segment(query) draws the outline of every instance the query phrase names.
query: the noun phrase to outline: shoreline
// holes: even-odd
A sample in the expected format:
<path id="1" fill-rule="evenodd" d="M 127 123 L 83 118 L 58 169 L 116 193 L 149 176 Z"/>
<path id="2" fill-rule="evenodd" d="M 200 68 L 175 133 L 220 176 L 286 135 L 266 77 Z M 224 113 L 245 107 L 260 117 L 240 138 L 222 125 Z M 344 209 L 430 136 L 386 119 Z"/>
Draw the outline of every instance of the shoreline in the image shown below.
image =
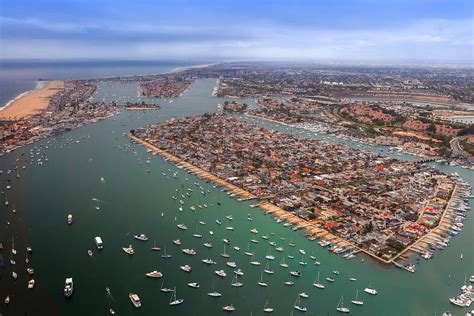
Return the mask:
<path id="1" fill-rule="evenodd" d="M 40 113 L 48 107 L 49 103 L 49 99 L 58 93 L 58 91 L 64 89 L 64 81 L 60 80 L 55 80 L 53 81 L 39 82 L 34 90 L 27 91 L 22 93 L 9 102 L 3 107 L 0 110 L 0 120 L 10 120 L 17 121 Z"/>
<path id="2" fill-rule="evenodd" d="M 266 213 L 271 213 L 275 215 L 275 218 L 284 218 L 286 222 L 292 223 L 297 229 L 303 229 L 308 232 L 317 237 L 352 251 L 357 252 L 364 251 L 347 240 L 332 234 L 323 228 L 317 227 L 310 221 L 308 221 L 297 216 L 290 212 L 286 211 L 262 198 L 259 198 L 251 193 L 232 184 L 208 172 L 185 161 L 161 149 L 156 146 L 129 133 L 126 135 L 132 140 L 142 145 L 172 162 L 200 178 L 211 181 L 219 185 L 224 187 L 234 194 L 240 197 L 242 201 L 254 199 L 260 201 L 255 205 L 260 208 Z M 372 257 L 385 263 L 390 263 L 372 254 L 367 253 Z"/>

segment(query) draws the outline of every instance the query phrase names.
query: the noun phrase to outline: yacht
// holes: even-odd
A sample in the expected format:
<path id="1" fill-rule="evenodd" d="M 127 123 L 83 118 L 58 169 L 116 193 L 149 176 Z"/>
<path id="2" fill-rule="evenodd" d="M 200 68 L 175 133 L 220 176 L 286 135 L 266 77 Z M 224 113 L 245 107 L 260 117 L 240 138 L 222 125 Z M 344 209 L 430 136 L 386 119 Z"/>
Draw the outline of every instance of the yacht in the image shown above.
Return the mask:
<path id="1" fill-rule="evenodd" d="M 358 296 L 359 290 L 356 291 L 356 296 L 354 300 L 350 301 L 353 303 L 351 304 L 359 305 L 359 306 L 363 305 L 363 301 L 358 300 Z"/>
<path id="2" fill-rule="evenodd" d="M 231 312 L 235 311 L 235 307 L 231 304 L 226 306 L 225 307 L 224 305 L 223 310 L 227 312 Z"/>
<path id="3" fill-rule="evenodd" d="M 227 262 L 226 265 L 232 268 L 236 268 L 237 265 L 236 262 Z"/>
<path id="4" fill-rule="evenodd" d="M 171 293 L 170 306 L 173 306 L 181 304 L 184 302 L 184 299 L 180 298 L 176 298 L 176 288 L 174 288 L 173 293 L 172 295 Z"/>
<path id="5" fill-rule="evenodd" d="M 186 248 L 187 249 L 183 249 L 182 252 L 188 255 L 192 255 L 192 256 L 196 255 L 196 251 L 194 249 L 190 249 Z"/>
<path id="6" fill-rule="evenodd" d="M 35 284 L 35 280 L 34 279 L 30 279 L 32 280 L 29 280 L 27 287 L 29 289 L 33 289 L 33 288 Z"/>
<path id="7" fill-rule="evenodd" d="M 183 230 L 187 230 L 187 226 L 183 224 L 178 224 L 177 226 L 178 228 Z"/>
<path id="8" fill-rule="evenodd" d="M 346 307 L 343 306 L 343 296 L 341 296 L 341 299 L 340 299 L 338 304 L 336 308 L 337 311 L 343 313 L 349 313 L 350 311 L 350 309 Z"/>
<path id="9" fill-rule="evenodd" d="M 66 278 L 65 282 L 64 293 L 65 297 L 70 297 L 73 293 L 73 278 Z"/>
<path id="10" fill-rule="evenodd" d="M 181 240 L 179 239 L 175 239 L 177 240 L 173 240 L 173 243 L 178 246 L 181 245 Z"/>
<path id="11" fill-rule="evenodd" d="M 122 247 L 123 251 L 128 254 L 131 255 L 135 254 L 134 253 L 134 250 L 132 246 L 130 244 L 129 247 Z"/>
<path id="12" fill-rule="evenodd" d="M 290 280 L 287 281 L 283 283 L 286 285 L 291 286 L 295 285 L 294 284 L 294 282 Z"/>
<path id="13" fill-rule="evenodd" d="M 149 239 L 146 235 L 142 234 L 138 235 L 134 235 L 134 238 L 141 241 L 147 241 Z"/>
<path id="14" fill-rule="evenodd" d="M 147 277 L 154 278 L 161 278 L 163 276 L 162 273 L 156 270 L 153 271 L 145 274 Z"/>
<path id="15" fill-rule="evenodd" d="M 206 248 L 212 248 L 213 246 L 211 242 L 207 242 L 203 244 Z"/>
<path id="16" fill-rule="evenodd" d="M 208 259 L 203 259 L 202 261 L 203 263 L 211 265 L 211 264 L 215 264 L 217 263 L 210 258 L 206 258 Z"/>
<path id="17" fill-rule="evenodd" d="M 139 297 L 138 294 L 134 293 L 129 293 L 129 298 L 132 303 L 133 304 L 135 308 L 137 308 L 141 307 L 141 302 Z"/>
<path id="18" fill-rule="evenodd" d="M 216 269 L 215 274 L 221 277 L 226 277 L 226 274 L 224 270 L 217 270 Z"/>
<path id="19" fill-rule="evenodd" d="M 255 228 L 251 229 L 250 232 L 254 234 L 258 234 L 258 230 Z"/>
<path id="20" fill-rule="evenodd" d="M 101 237 L 98 236 L 94 238 L 95 243 L 98 250 L 99 250 L 103 249 L 103 242 L 101 238 Z"/>
<path id="21" fill-rule="evenodd" d="M 291 271 L 290 274 L 295 277 L 299 277 L 301 276 L 301 272 L 297 270 L 298 271 Z"/>
<path id="22" fill-rule="evenodd" d="M 67 217 L 67 222 L 70 226 L 71 225 L 73 221 L 73 217 L 72 214 L 69 214 Z"/>
<path id="23" fill-rule="evenodd" d="M 198 288 L 201 286 L 196 282 L 191 282 L 193 283 L 188 283 L 187 285 L 192 288 Z"/>
<path id="24" fill-rule="evenodd" d="M 328 276 L 327 278 L 326 276 L 326 280 L 329 282 L 334 282 L 335 280 L 332 276 Z"/>
<path id="25" fill-rule="evenodd" d="M 183 271 L 187 272 L 191 272 L 192 269 L 191 266 L 187 265 L 183 265 L 185 266 L 180 266 L 180 269 Z"/>
<path id="26" fill-rule="evenodd" d="M 298 294 L 300 295 L 299 296 L 302 298 L 309 298 L 309 295 L 307 293 L 303 292 Z"/>
<path id="27" fill-rule="evenodd" d="M 370 285 L 369 283 L 369 287 L 365 288 L 364 291 L 365 292 L 369 294 L 374 295 L 378 294 L 378 292 L 374 289 L 370 287 Z"/>
<path id="28" fill-rule="evenodd" d="M 238 269 L 234 271 L 234 274 L 242 276 L 244 275 L 244 272 L 240 269 Z"/>

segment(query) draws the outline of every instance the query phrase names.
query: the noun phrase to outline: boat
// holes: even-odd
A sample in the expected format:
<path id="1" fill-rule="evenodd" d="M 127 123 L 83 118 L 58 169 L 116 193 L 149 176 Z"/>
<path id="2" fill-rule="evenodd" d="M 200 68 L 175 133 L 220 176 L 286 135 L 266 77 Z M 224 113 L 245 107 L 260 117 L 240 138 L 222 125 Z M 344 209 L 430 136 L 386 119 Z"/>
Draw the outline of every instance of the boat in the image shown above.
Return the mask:
<path id="1" fill-rule="evenodd" d="M 221 277 L 226 277 L 226 274 L 224 270 L 217 270 L 216 269 L 215 274 Z"/>
<path id="2" fill-rule="evenodd" d="M 226 253 L 226 243 L 224 243 L 224 249 L 223 253 L 220 254 L 221 256 L 225 258 L 229 258 L 230 256 L 230 255 Z"/>
<path id="3" fill-rule="evenodd" d="M 260 281 L 257 282 L 258 285 L 263 287 L 267 287 L 268 285 L 267 283 L 263 281 L 263 273 L 262 271 Z"/>
<path id="4" fill-rule="evenodd" d="M 210 258 L 206 258 L 208 259 L 203 259 L 202 261 L 203 263 L 211 265 L 211 264 L 215 264 L 217 263 Z"/>
<path id="5" fill-rule="evenodd" d="M 162 273 L 156 270 L 153 271 L 145 274 L 147 277 L 154 278 L 160 278 L 164 275 Z"/>
<path id="6" fill-rule="evenodd" d="M 290 280 L 287 281 L 283 283 L 286 285 L 291 286 L 295 285 L 294 284 L 294 282 Z"/>
<path id="7" fill-rule="evenodd" d="M 354 282 L 358 280 L 357 279 L 352 277 L 350 278 L 349 279 L 349 280 Z"/>
<path id="8" fill-rule="evenodd" d="M 98 250 L 99 250 L 103 249 L 103 242 L 101 238 L 101 237 L 98 236 L 94 238 L 95 243 Z"/>
<path id="9" fill-rule="evenodd" d="M 174 289 L 164 287 L 164 280 L 165 282 L 164 277 L 162 283 L 160 287 L 160 291 L 166 293 L 174 291 L 172 290 Z"/>
<path id="10" fill-rule="evenodd" d="M 320 283 L 320 272 L 318 271 L 317 281 L 316 279 L 315 282 L 314 281 L 313 286 L 318 288 L 320 289 L 324 289 L 325 287 L 324 285 Z"/>
<path id="11" fill-rule="evenodd" d="M 215 285 L 213 280 L 213 288 L 212 292 L 207 293 L 208 296 L 215 297 L 221 297 L 222 295 L 222 294 L 216 291 L 215 290 Z"/>
<path id="12" fill-rule="evenodd" d="M 211 242 L 207 242 L 203 244 L 206 248 L 212 248 L 213 246 Z"/>
<path id="13" fill-rule="evenodd" d="M 185 248 L 187 249 L 183 249 L 182 252 L 188 255 L 194 256 L 195 254 L 196 256 L 196 252 L 195 250 L 191 248 L 192 249 Z"/>
<path id="14" fill-rule="evenodd" d="M 152 248 L 150 249 L 153 251 L 160 251 L 161 249 L 161 248 L 156 246 L 155 242 L 154 240 L 154 244 Z"/>
<path id="15" fill-rule="evenodd" d="M 179 239 L 175 239 L 177 240 L 173 240 L 173 242 L 174 244 L 179 246 L 180 244 L 181 246 L 181 240 Z"/>
<path id="16" fill-rule="evenodd" d="M 243 283 L 238 281 L 238 274 L 235 274 L 231 284 L 232 287 L 242 287 L 243 285 Z"/>
<path id="17" fill-rule="evenodd" d="M 280 266 L 284 268 L 288 268 L 290 266 L 285 262 L 285 258 L 283 255 L 281 262 L 280 261 Z"/>
<path id="18" fill-rule="evenodd" d="M 275 258 L 271 253 L 271 248 L 269 248 L 269 252 L 268 250 L 266 257 L 264 257 L 268 260 L 274 260 Z"/>
<path id="19" fill-rule="evenodd" d="M 251 229 L 250 232 L 254 234 L 258 234 L 258 230 L 255 228 Z"/>
<path id="20" fill-rule="evenodd" d="M 308 294 L 304 292 L 300 293 L 299 292 L 299 296 L 302 298 L 306 298 L 304 299 L 309 298 L 309 294 Z"/>
<path id="21" fill-rule="evenodd" d="M 149 239 L 145 234 L 141 234 L 139 235 L 134 235 L 134 238 L 141 241 L 147 241 Z"/>
<path id="22" fill-rule="evenodd" d="M 69 214 L 67 217 L 67 222 L 70 226 L 71 225 L 73 221 L 73 217 L 72 214 Z"/>
<path id="23" fill-rule="evenodd" d="M 17 254 L 17 250 L 15 248 L 14 242 L 14 238 L 12 235 L 12 245 L 11 252 L 14 256 L 15 255 Z"/>
<path id="24" fill-rule="evenodd" d="M 260 266 L 261 264 L 260 262 L 254 259 L 254 256 L 252 256 L 250 263 L 251 264 L 256 266 Z"/>
<path id="25" fill-rule="evenodd" d="M 295 277 L 300 277 L 302 275 L 300 271 L 296 270 L 297 271 L 291 271 L 290 274 L 291 275 Z"/>
<path id="26" fill-rule="evenodd" d="M 335 280 L 332 276 L 328 276 L 327 278 L 326 276 L 326 280 L 329 282 L 334 282 Z"/>
<path id="27" fill-rule="evenodd" d="M 253 256 L 254 254 L 254 253 L 250 251 L 250 243 L 248 243 L 247 251 L 243 253 L 248 256 Z"/>
<path id="28" fill-rule="evenodd" d="M 305 306 L 301 305 L 300 298 L 300 296 L 298 295 L 294 305 L 294 309 L 299 310 L 297 311 L 306 312 L 307 310 L 307 308 Z"/>
<path id="29" fill-rule="evenodd" d="M 243 276 L 244 274 L 244 273 L 240 268 L 236 270 L 234 270 L 234 273 L 237 275 Z"/>
<path id="30" fill-rule="evenodd" d="M 12 277 L 15 279 L 17 279 L 18 276 L 16 272 L 14 270 L 12 273 Z"/>
<path id="31" fill-rule="evenodd" d="M 223 310 L 227 312 L 232 312 L 236 310 L 234 306 L 231 304 L 229 305 L 225 306 L 224 305 Z"/>
<path id="32" fill-rule="evenodd" d="M 65 281 L 64 293 L 65 297 L 70 297 L 73 293 L 73 278 L 66 278 Z"/>
<path id="33" fill-rule="evenodd" d="M 232 268 L 236 268 L 237 265 L 236 262 L 230 261 L 232 262 L 226 262 L 226 265 Z"/>
<path id="34" fill-rule="evenodd" d="M 184 299 L 177 299 L 176 292 L 176 286 L 172 292 L 172 296 L 171 296 L 169 305 L 171 306 L 175 306 L 183 303 L 184 301 Z"/>
<path id="35" fill-rule="evenodd" d="M 183 230 L 187 230 L 187 226 L 184 224 L 178 224 L 177 226 L 178 228 Z"/>
<path id="36" fill-rule="evenodd" d="M 365 292 L 369 294 L 374 295 L 378 294 L 378 292 L 374 289 L 370 287 L 370 285 L 369 283 L 369 287 L 365 288 L 364 291 Z"/>
<path id="37" fill-rule="evenodd" d="M 129 293 L 129 298 L 132 303 L 133 304 L 135 308 L 137 308 L 141 307 L 141 302 L 139 297 L 138 294 L 134 293 Z"/>
<path id="38" fill-rule="evenodd" d="M 135 254 L 134 253 L 134 250 L 132 246 L 133 245 L 129 245 L 129 247 L 122 247 L 123 251 L 128 254 L 131 255 Z"/>
<path id="39" fill-rule="evenodd" d="M 27 287 L 29 289 L 33 289 L 33 288 L 35 284 L 35 280 L 34 279 L 30 279 L 32 280 L 29 280 Z"/>
<path id="40" fill-rule="evenodd" d="M 30 276 L 34 275 L 35 272 L 33 268 L 27 268 L 26 270 L 29 276 L 30 274 Z"/>
<path id="41" fill-rule="evenodd" d="M 354 300 L 351 301 L 352 304 L 359 305 L 359 306 L 363 305 L 363 301 L 358 300 L 358 296 L 359 290 L 356 291 L 356 296 Z"/>
<path id="42" fill-rule="evenodd" d="M 10 297 L 8 294 L 4 300 L 4 302 L 7 306 L 10 302 Z"/>
<path id="43" fill-rule="evenodd" d="M 164 248 L 164 254 L 161 255 L 161 258 L 166 259 L 170 259 L 172 256 L 173 255 L 167 254 L 166 245 Z"/>
<path id="44" fill-rule="evenodd" d="M 343 296 L 341 296 L 341 297 L 338 304 L 336 308 L 337 311 L 343 313 L 349 313 L 350 311 L 350 309 L 346 307 L 343 306 Z"/>
<path id="45" fill-rule="evenodd" d="M 180 269 L 183 271 L 187 272 L 191 272 L 192 269 L 191 266 L 190 266 L 186 264 L 187 265 L 181 266 L 180 265 Z"/>
<path id="46" fill-rule="evenodd" d="M 192 288 L 198 288 L 201 286 L 196 282 L 191 282 L 193 283 L 188 283 L 187 285 Z"/>
<path id="47" fill-rule="evenodd" d="M 269 301 L 267 298 L 265 305 L 263 309 L 264 312 L 269 313 L 273 312 L 274 310 L 274 309 L 268 306 Z"/>

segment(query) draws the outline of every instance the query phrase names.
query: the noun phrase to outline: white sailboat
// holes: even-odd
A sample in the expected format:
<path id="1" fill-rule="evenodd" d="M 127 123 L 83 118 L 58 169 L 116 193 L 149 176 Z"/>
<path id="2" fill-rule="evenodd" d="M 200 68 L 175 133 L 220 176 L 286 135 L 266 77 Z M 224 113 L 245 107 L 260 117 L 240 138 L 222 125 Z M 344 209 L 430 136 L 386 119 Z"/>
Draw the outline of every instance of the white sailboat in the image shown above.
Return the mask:
<path id="1" fill-rule="evenodd" d="M 238 281 L 238 274 L 235 274 L 231 284 L 232 287 L 242 287 L 243 285 L 243 283 Z"/>
<path id="2" fill-rule="evenodd" d="M 338 304 L 336 308 L 337 311 L 343 313 L 349 313 L 350 311 L 350 309 L 346 307 L 343 306 L 343 296 L 341 296 L 341 297 Z"/>
<path id="3" fill-rule="evenodd" d="M 263 273 L 262 271 L 260 281 L 257 282 L 258 285 L 263 287 L 267 287 L 268 285 L 267 283 L 263 281 Z"/>
<path id="4" fill-rule="evenodd" d="M 320 273 L 318 270 L 317 283 L 315 279 L 315 283 L 313 283 L 313 286 L 321 289 L 324 289 L 325 287 L 324 285 L 320 283 Z"/>
<path id="5" fill-rule="evenodd" d="M 219 297 L 223 295 L 215 290 L 215 284 L 213 280 L 213 285 L 212 292 L 207 293 L 208 296 L 215 297 Z"/>
<path id="6" fill-rule="evenodd" d="M 267 299 L 263 310 L 264 312 L 269 313 L 273 312 L 274 310 L 273 308 L 268 306 L 269 300 Z"/>
<path id="7" fill-rule="evenodd" d="M 173 289 L 164 287 L 164 281 L 165 281 L 163 277 L 162 283 L 160 287 L 160 291 L 166 293 L 173 292 Z"/>
<path id="8" fill-rule="evenodd" d="M 184 301 L 184 299 L 177 299 L 176 292 L 176 287 L 175 287 L 172 293 L 172 296 L 171 296 L 169 305 L 171 306 L 175 306 L 183 303 Z"/>
<path id="9" fill-rule="evenodd" d="M 224 252 L 221 254 L 220 255 L 225 258 L 229 258 L 230 256 L 230 255 L 226 253 L 226 245 L 224 242 Z"/>
<path id="10" fill-rule="evenodd" d="M 363 301 L 358 300 L 358 296 L 359 290 L 356 291 L 356 296 L 354 300 L 351 301 L 353 304 L 361 306 L 362 304 L 363 306 Z"/>
<path id="11" fill-rule="evenodd" d="M 100 210 L 100 200 L 96 198 L 92 198 L 92 200 L 96 202 L 96 206 L 95 208 L 96 210 Z"/>
<path id="12" fill-rule="evenodd" d="M 285 261 L 285 256 L 282 256 L 282 259 L 280 263 L 280 266 L 284 268 L 288 268 L 289 266 Z"/>
<path id="13" fill-rule="evenodd" d="M 307 308 L 305 306 L 301 305 L 300 298 L 300 296 L 298 295 L 295 302 L 294 306 L 294 310 L 295 309 L 302 312 L 306 312 L 307 310 Z"/>
<path id="14" fill-rule="evenodd" d="M 14 238 L 12 235 L 12 246 L 11 251 L 13 255 L 16 255 L 17 254 L 17 250 L 15 249 Z"/>

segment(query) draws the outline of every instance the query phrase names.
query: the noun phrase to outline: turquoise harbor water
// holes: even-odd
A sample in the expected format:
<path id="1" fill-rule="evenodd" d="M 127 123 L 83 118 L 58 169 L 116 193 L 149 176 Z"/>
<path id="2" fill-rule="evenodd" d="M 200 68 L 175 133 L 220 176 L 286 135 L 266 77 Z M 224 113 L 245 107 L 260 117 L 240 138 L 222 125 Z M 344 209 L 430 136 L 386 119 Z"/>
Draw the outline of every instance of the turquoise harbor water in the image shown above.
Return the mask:
<path id="1" fill-rule="evenodd" d="M 266 299 L 275 310 L 273 315 L 298 315 L 293 306 L 298 293 L 305 292 L 311 296 L 300 301 L 308 308 L 307 315 L 337 315 L 336 306 L 341 296 L 353 315 L 439 315 L 448 309 L 455 315 L 463 315 L 468 311 L 449 304 L 448 298 L 457 295 L 465 277 L 474 274 L 474 254 L 472 247 L 474 228 L 472 213 L 467 219 L 462 233 L 451 240 L 452 244 L 429 261 L 412 259 L 414 263 L 419 263 L 417 272 L 413 274 L 380 264 L 360 255 L 354 260 L 346 260 L 307 240 L 301 232 L 285 228 L 256 208 L 249 208 L 250 202 L 239 202 L 217 189 L 156 156 L 149 155 L 144 147 L 132 144 L 123 134 L 134 128 L 180 116 L 196 115 L 213 111 L 222 100 L 210 97 L 216 80 L 197 80 L 184 96 L 171 103 L 160 101 L 163 109 L 156 111 L 124 111 L 110 119 L 72 131 L 64 135 L 43 140 L 0 158 L 0 170 L 12 169 L 12 164 L 26 165 L 26 170 L 20 169 L 20 178 L 0 174 L 1 183 L 11 178 L 13 189 L 8 192 L 9 207 L 0 204 L 0 220 L 2 224 L 5 261 L 8 261 L 11 234 L 21 243 L 23 233 L 34 250 L 30 265 L 35 268 L 37 288 L 32 291 L 42 291 L 52 314 L 69 315 L 105 315 L 109 308 L 114 308 L 118 315 L 223 315 L 222 307 L 232 303 L 236 308 L 235 315 L 262 315 Z M 18 264 L 14 267 L 8 264 L 6 268 L 0 270 L 0 296 L 2 300 L 9 292 L 13 301 L 8 308 L 0 304 L 0 313 L 7 315 L 25 314 L 29 295 L 26 289 L 27 276 Z M 121 87 L 114 84 L 103 84 L 95 98 L 132 99 L 137 94 L 134 86 Z M 263 275 L 267 288 L 256 285 L 266 264 L 265 256 L 271 246 L 261 236 L 267 233 L 277 245 L 286 248 L 284 253 L 272 252 L 276 259 L 270 263 L 275 275 Z M 163 272 L 165 287 L 177 287 L 177 296 L 184 299 L 184 304 L 173 307 L 169 306 L 170 294 L 160 292 L 162 281 L 146 278 L 144 274 L 153 270 Z M 235 261 L 245 274 L 240 280 L 245 284 L 242 288 L 230 287 L 234 270 L 225 265 L 225 261 Z M 251 250 L 262 264 L 259 268 L 250 264 L 250 257 L 244 255 L 252 235 L 251 228 L 258 228 L 258 244 L 250 243 Z M 295 130 L 273 124 L 259 122 L 265 126 L 329 141 L 343 142 L 338 139 Z M 460 168 L 434 164 L 445 172 L 458 172 L 467 182 L 474 183 L 474 173 Z M 74 295 L 66 300 L 63 294 L 64 279 L 70 276 L 74 277 Z M 140 294 L 143 306 L 135 311 L 128 298 L 129 291 Z M 190 187 L 193 191 L 190 198 L 186 197 L 182 213 L 178 210 L 179 204 L 172 196 L 184 194 Z M 15 268 L 20 278 L 13 284 L 1 286 Z M 319 270 L 326 288 L 322 291 L 312 286 Z M 232 245 L 225 250 L 232 256 L 228 259 L 219 256 L 224 250 L 223 238 L 229 238 Z M 101 235 L 105 249 L 97 252 L 92 239 Z M 133 240 L 133 234 L 145 233 L 151 238 L 147 243 Z M 370 284 L 380 292 L 377 296 L 369 296 L 362 290 Z M 351 305 L 357 289 L 364 303 L 362 307 Z M 306 250 L 307 267 L 300 266 L 299 248 Z M 229 223 L 224 217 L 230 213 L 233 217 L 234 232 L 224 229 Z M 223 297 L 215 298 L 207 296 L 214 284 Z M 135 256 L 128 256 L 120 248 L 133 244 Z M 194 248 L 198 255 L 190 257 L 180 251 L 185 248 Z M 218 264 L 208 267 L 200 261 L 209 256 Z M 35 162 L 44 152 L 49 160 L 39 167 Z M 278 265 L 283 254 L 290 267 L 286 270 Z M 189 206 L 206 203 L 208 207 L 192 212 Z M 168 260 L 160 258 L 165 246 L 173 257 Z M 303 273 L 297 280 L 288 273 L 297 268 Z M 193 268 L 191 273 L 182 272 L 178 266 L 188 264 Z M 74 225 L 65 224 L 68 212 L 74 215 Z M 223 268 L 228 275 L 223 279 L 213 273 Z M 188 282 L 199 282 L 200 288 L 195 290 L 187 286 Z M 96 211 L 93 197 L 101 200 L 101 209 Z M 23 248 L 18 247 L 17 261 L 23 260 Z M 183 222 L 189 229 L 183 232 L 175 226 Z M 161 252 L 149 251 L 154 243 L 162 248 Z M 322 265 L 315 266 L 309 255 L 314 255 Z M 215 246 L 208 250 L 202 244 L 208 240 Z M 180 238 L 183 244 L 179 248 L 171 241 Z M 333 275 L 337 281 L 329 283 L 323 279 Z M 195 182 L 210 192 L 203 195 Z M 30 311 L 30 315 L 44 315 L 41 310 Z M 292 279 L 295 286 L 285 286 L 284 281 Z M 197 228 L 203 239 L 193 237 Z M 29 156 L 31 148 L 35 156 L 31 164 Z M 93 249 L 95 255 L 88 257 L 87 249 Z M 291 239 L 297 245 L 293 248 L 287 245 Z M 242 248 L 238 253 L 233 248 L 236 244 Z M 341 271 L 338 277 L 332 274 L 333 270 Z M 216 224 L 215 219 L 222 219 L 223 225 Z M 17 214 L 10 212 L 15 203 Z M 357 282 L 348 281 L 350 277 L 358 278 Z M 111 297 L 106 292 L 106 287 L 110 287 Z M 246 220 L 249 213 L 254 221 Z M 360 145 L 371 150 L 381 150 Z M 458 259 L 463 252 L 464 260 Z"/>

